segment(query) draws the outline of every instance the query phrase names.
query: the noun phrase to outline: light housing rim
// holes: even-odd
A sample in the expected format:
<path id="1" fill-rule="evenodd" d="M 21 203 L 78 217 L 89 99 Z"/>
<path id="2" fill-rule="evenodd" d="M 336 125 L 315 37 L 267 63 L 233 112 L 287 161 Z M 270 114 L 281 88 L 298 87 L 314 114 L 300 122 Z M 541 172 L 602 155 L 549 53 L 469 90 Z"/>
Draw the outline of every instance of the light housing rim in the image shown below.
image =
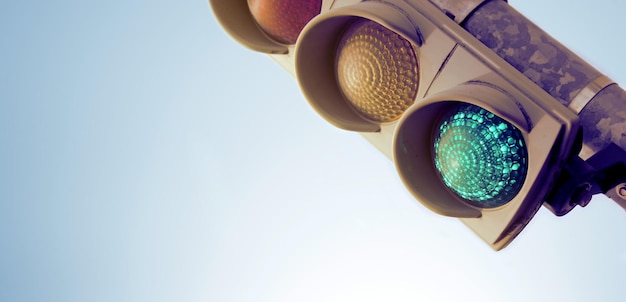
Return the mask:
<path id="1" fill-rule="evenodd" d="M 478 207 L 463 200 L 444 183 L 438 175 L 432 156 L 432 142 L 436 124 L 445 110 L 451 106 L 462 103 L 475 105 L 493 113 L 519 129 L 528 149 L 528 136 L 529 126 L 526 122 L 525 115 L 516 105 L 511 96 L 496 88 L 479 82 L 470 82 L 427 97 L 407 110 L 399 122 L 394 134 L 393 149 L 393 158 L 398 174 L 408 190 L 418 201 L 433 212 L 446 216 L 465 218 L 480 218 L 483 211 L 492 211 L 506 207 L 522 193 L 529 176 L 528 172 L 524 178 L 524 184 L 512 200 L 501 206 L 489 208 Z M 496 108 L 490 105 L 504 102 L 510 105 Z M 482 96 L 490 99 L 479 100 L 476 96 Z M 528 161 L 530 166 L 530 155 Z"/>
<path id="2" fill-rule="evenodd" d="M 290 47 L 295 44 L 285 44 L 273 38 L 261 27 L 251 11 L 247 0 L 208 0 L 214 15 L 224 30 L 235 40 L 242 45 L 252 50 L 263 53 L 270 54 L 288 54 L 290 51 Z M 325 1 L 321 0 L 320 12 L 317 16 L 322 13 Z"/>

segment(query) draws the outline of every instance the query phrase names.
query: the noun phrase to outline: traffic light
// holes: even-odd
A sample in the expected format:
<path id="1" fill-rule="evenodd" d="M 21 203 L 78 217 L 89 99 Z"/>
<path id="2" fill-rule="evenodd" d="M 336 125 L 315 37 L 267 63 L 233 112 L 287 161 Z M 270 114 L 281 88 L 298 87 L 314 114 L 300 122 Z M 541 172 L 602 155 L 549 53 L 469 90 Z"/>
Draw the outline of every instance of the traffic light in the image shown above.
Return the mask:
<path id="1" fill-rule="evenodd" d="M 544 202 L 559 216 L 567 212 L 576 204 L 572 195 L 554 189 L 557 184 L 564 188 L 589 184 L 589 194 L 599 193 L 596 168 L 578 157 L 583 144 L 583 131 L 577 111 L 556 97 L 498 52 L 460 25 L 489 1 L 508 6 L 504 1 L 391 0 L 387 1 L 323 0 L 210 0 L 214 12 L 223 27 L 238 41 L 251 49 L 269 54 L 296 77 L 303 93 L 311 105 L 326 121 L 339 128 L 360 133 L 394 162 L 401 179 L 418 201 L 435 213 L 459 218 L 495 250 L 503 248 L 517 236 Z M 596 86 L 584 86 L 590 99 L 578 98 L 577 105 L 583 107 L 601 90 L 613 83 L 608 81 L 594 81 Z M 616 171 L 623 167 L 624 155 L 618 147 L 618 160 L 602 163 L 604 171 Z M 621 172 L 602 182 L 603 187 L 616 185 Z M 581 165 L 588 168 L 584 178 L 572 176 Z"/>

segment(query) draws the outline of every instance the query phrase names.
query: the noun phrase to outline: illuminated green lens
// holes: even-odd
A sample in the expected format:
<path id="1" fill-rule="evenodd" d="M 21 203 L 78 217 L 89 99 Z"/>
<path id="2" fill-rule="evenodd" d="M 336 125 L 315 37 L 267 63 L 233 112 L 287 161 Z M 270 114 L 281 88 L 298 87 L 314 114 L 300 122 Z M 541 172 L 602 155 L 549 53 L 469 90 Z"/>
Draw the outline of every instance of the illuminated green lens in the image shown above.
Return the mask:
<path id="1" fill-rule="evenodd" d="M 464 104 L 453 107 L 441 118 L 434 141 L 434 161 L 437 168 L 445 185 L 470 204 L 483 208 L 497 207 L 505 204 L 514 198 L 523 185 L 527 170 L 528 155 L 522 134 L 515 126 L 490 112 L 477 106 L 468 104 Z"/>

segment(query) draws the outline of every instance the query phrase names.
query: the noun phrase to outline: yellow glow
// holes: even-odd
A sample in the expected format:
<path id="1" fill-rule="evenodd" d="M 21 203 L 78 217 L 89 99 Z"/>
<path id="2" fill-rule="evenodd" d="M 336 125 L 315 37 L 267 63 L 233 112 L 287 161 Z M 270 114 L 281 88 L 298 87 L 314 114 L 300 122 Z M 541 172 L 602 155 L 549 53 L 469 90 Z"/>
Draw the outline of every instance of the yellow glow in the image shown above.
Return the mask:
<path id="1" fill-rule="evenodd" d="M 416 96 L 418 84 L 418 66 L 416 54 L 410 42 L 399 35 L 373 21 L 362 19 L 352 24 L 345 33 L 340 42 L 336 59 L 338 83 L 347 99 L 359 113 L 368 119 L 378 122 L 390 122 L 398 119 L 408 107 L 412 105 Z"/>

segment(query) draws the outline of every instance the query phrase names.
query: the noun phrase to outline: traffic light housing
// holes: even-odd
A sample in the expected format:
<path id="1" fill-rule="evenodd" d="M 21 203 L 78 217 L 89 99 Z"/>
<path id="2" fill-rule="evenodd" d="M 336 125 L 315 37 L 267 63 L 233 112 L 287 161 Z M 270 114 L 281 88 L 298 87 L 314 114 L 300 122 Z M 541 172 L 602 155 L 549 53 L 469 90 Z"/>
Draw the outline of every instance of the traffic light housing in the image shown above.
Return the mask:
<path id="1" fill-rule="evenodd" d="M 408 189 L 424 206 L 439 214 L 459 218 L 494 249 L 499 250 L 511 242 L 521 231 L 548 197 L 562 170 L 581 149 L 581 134 L 578 116 L 458 24 L 483 1 L 463 1 L 472 4 L 460 7 L 440 1 L 296 1 L 280 1 L 210 0 L 214 12 L 227 31 L 241 43 L 255 50 L 267 53 L 296 77 L 309 103 L 326 121 L 339 128 L 360 133 L 394 162 L 400 177 Z M 294 25 L 295 31 L 284 31 L 285 26 L 305 21 L 305 26 Z M 455 13 L 441 8 L 449 4 Z M 281 11 L 291 17 L 275 17 Z M 273 16 L 271 22 L 263 19 L 267 15 Z"/>

